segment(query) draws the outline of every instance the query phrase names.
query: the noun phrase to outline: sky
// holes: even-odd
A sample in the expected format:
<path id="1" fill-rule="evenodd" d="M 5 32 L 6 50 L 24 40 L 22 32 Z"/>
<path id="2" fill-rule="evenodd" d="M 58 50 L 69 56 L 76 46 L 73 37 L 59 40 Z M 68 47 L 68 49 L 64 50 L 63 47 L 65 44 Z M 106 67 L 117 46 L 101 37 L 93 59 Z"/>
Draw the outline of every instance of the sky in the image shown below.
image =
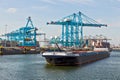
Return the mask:
<path id="1" fill-rule="evenodd" d="M 97 28 L 89 27 L 84 28 L 84 35 L 99 35 L 101 34 L 105 36 L 110 39 L 111 44 L 119 45 L 120 43 L 120 35 L 119 37 L 120 31 L 120 0 L 0 0 L 0 34 L 4 34 L 4 33 L 13 31 L 25 26 L 26 22 L 26 18 L 29 16 L 31 16 L 34 26 L 38 28 L 39 30 L 39 32 L 45 32 L 47 36 L 47 38 L 50 38 L 50 36 L 57 36 L 61 35 L 61 26 L 55 25 L 46 25 L 46 23 L 52 21 L 56 21 L 63 18 L 64 17 L 80 11 L 91 18 L 99 22 L 100 23 L 104 23 L 108 25 L 108 27 Z"/>

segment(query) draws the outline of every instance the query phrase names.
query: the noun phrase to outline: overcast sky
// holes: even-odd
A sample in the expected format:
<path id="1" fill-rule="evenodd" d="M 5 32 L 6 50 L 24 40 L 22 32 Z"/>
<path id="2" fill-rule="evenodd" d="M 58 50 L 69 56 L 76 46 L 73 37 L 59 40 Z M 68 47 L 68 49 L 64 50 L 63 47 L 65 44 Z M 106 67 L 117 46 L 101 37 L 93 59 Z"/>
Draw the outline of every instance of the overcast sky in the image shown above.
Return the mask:
<path id="1" fill-rule="evenodd" d="M 61 26 L 52 25 L 46 25 L 47 22 L 54 21 L 61 19 L 63 17 L 76 13 L 80 11 L 91 18 L 92 18 L 100 23 L 104 23 L 108 25 L 108 27 L 98 28 L 84 28 L 84 35 L 99 35 L 101 34 L 113 40 L 109 41 L 113 44 L 120 44 L 120 5 L 120 0 L 0 0 L 0 34 L 6 33 L 5 32 L 5 30 L 8 32 L 10 32 L 19 28 L 25 26 L 26 22 L 26 18 L 31 15 L 34 26 L 36 26 L 42 32 L 46 32 L 48 39 L 50 36 L 61 35 Z M 7 29 L 5 29 L 5 26 L 6 25 L 7 25 Z"/>

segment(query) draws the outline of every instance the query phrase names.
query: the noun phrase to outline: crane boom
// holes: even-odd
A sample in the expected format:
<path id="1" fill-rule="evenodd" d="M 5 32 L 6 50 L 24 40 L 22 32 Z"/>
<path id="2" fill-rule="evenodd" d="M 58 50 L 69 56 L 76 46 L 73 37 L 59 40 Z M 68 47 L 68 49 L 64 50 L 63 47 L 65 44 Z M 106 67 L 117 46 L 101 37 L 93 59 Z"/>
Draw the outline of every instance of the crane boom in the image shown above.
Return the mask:
<path id="1" fill-rule="evenodd" d="M 106 26 L 107 28 L 107 25 L 105 24 L 97 24 L 87 23 L 83 23 L 70 22 L 56 22 L 50 21 L 52 22 L 46 24 L 60 25 L 67 25 L 65 24 L 72 25 L 79 25 L 79 27 L 82 23 L 82 26 L 97 27 Z"/>

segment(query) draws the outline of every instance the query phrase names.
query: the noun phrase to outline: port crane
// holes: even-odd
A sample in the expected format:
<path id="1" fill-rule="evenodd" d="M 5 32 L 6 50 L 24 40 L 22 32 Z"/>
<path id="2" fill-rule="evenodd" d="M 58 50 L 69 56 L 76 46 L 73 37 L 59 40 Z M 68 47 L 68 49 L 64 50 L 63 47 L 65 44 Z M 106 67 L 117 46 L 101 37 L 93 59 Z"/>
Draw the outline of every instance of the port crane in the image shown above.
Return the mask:
<path id="1" fill-rule="evenodd" d="M 35 28 L 31 19 L 31 17 L 29 17 L 27 18 L 27 22 L 25 26 L 26 27 L 22 27 L 17 30 L 13 31 L 9 33 L 4 34 L 3 36 L 7 36 L 8 41 L 16 41 L 18 44 L 18 46 L 23 47 L 36 47 L 37 43 L 36 36 L 39 35 L 44 35 L 44 36 L 47 34 L 43 33 L 37 33 L 38 28 L 37 30 L 36 26 Z"/>
<path id="2" fill-rule="evenodd" d="M 57 25 L 62 25 L 62 35 L 60 41 L 60 43 L 63 45 L 61 46 L 70 47 L 74 46 L 77 47 L 82 47 L 84 43 L 83 38 L 83 27 L 99 27 L 104 26 L 108 27 L 107 26 L 106 24 L 101 24 L 94 20 L 90 18 L 81 12 L 77 12 L 79 13 L 74 13 L 71 15 L 64 17 L 61 19 L 57 21 L 46 22 L 48 23 L 46 24 Z"/>

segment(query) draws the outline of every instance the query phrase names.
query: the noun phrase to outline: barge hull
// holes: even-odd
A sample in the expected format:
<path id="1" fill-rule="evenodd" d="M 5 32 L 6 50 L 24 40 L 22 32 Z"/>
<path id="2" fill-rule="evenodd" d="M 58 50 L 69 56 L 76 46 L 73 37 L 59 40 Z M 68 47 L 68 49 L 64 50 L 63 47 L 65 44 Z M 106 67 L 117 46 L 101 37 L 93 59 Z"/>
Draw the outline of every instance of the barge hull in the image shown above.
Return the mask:
<path id="1" fill-rule="evenodd" d="M 109 57 L 110 53 L 106 51 L 101 51 L 103 52 L 98 52 L 84 53 L 79 54 L 79 56 L 64 56 L 50 55 L 42 56 L 45 57 L 47 62 L 52 65 L 55 65 L 58 66 L 56 65 L 61 66 L 59 65 L 64 66 L 68 66 L 72 65 L 70 66 L 76 65 L 80 65 L 92 62 L 99 60 L 104 58 Z"/>

